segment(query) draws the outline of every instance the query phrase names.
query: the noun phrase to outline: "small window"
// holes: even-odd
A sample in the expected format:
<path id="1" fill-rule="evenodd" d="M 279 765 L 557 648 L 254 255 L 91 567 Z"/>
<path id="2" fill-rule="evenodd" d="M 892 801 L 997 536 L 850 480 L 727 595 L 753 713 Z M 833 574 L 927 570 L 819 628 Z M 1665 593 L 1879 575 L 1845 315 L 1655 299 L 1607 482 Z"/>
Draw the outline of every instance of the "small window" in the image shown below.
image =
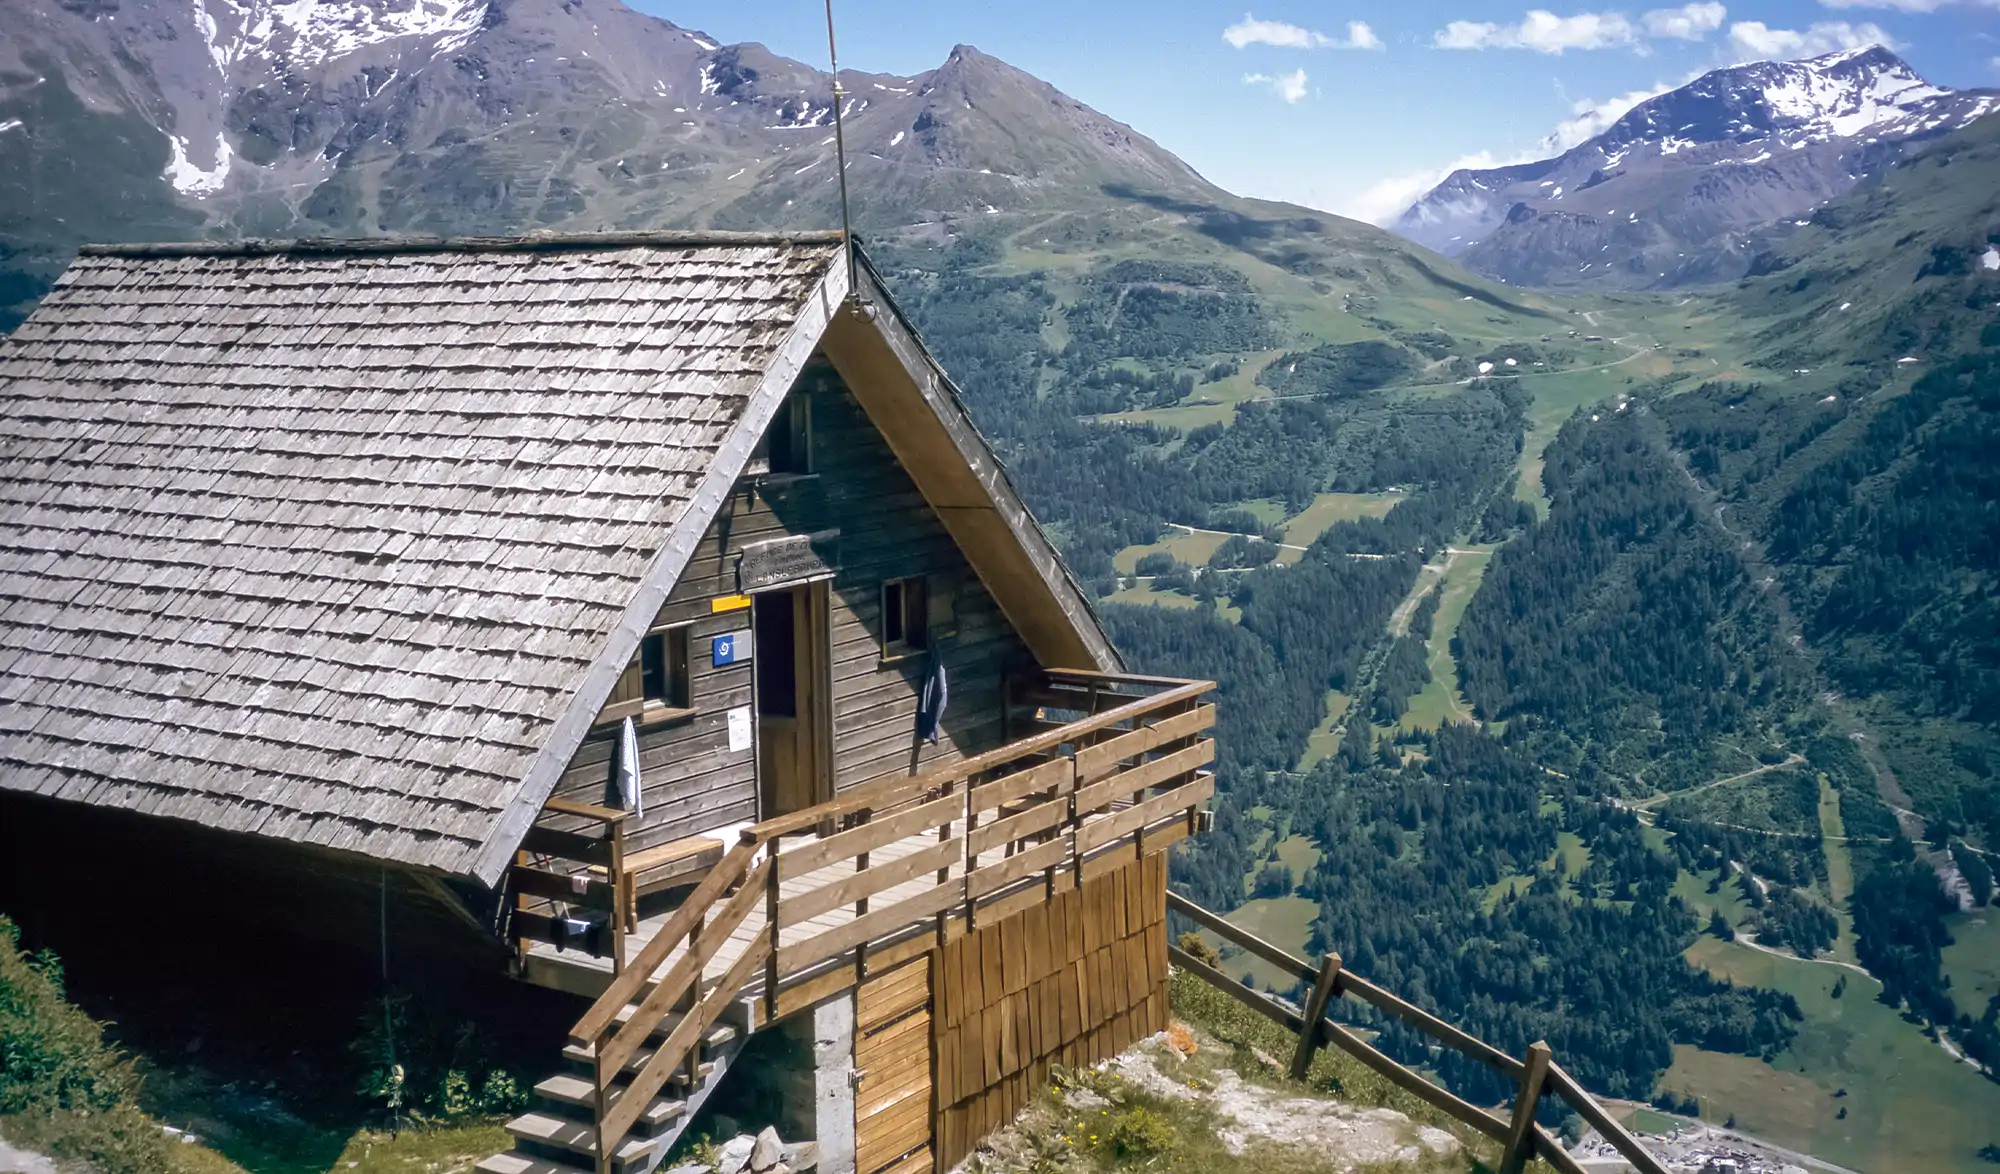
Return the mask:
<path id="1" fill-rule="evenodd" d="M 683 626 L 650 633 L 642 642 L 640 656 L 642 697 L 647 707 L 657 706 L 674 709 L 686 709 L 691 707 L 688 628 Z"/>
<path id="2" fill-rule="evenodd" d="M 922 576 L 886 581 L 883 587 L 883 656 L 888 657 L 908 654 L 925 648 L 928 643 L 929 604 L 926 582 Z"/>
<path id="3" fill-rule="evenodd" d="M 809 399 L 795 394 L 785 397 L 753 451 L 745 472 L 760 475 L 802 475 L 811 472 Z"/>

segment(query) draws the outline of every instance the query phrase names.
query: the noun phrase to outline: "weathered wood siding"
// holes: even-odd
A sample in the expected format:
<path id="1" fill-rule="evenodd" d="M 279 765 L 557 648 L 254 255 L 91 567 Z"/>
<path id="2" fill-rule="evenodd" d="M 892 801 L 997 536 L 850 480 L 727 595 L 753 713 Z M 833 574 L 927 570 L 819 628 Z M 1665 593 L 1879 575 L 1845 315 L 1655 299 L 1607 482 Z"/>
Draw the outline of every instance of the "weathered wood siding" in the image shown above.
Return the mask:
<path id="1" fill-rule="evenodd" d="M 939 1169 L 954 1167 L 988 1133 L 1011 1121 L 1048 1080 L 1053 1063 L 1076 1067 L 1098 1063 L 1167 1026 L 1166 852 L 1156 852 L 952 942 L 936 952 L 932 1023 L 937 1114 L 933 1143 Z"/>
<path id="2" fill-rule="evenodd" d="M 880 776 L 920 768 L 991 748 L 1003 741 L 1001 687 L 1006 672 L 1031 665 L 1031 655 L 880 435 L 829 364 L 815 362 L 792 392 L 810 399 L 813 476 L 786 484 L 758 488 L 747 478 L 717 516 L 660 614 L 660 624 L 692 621 L 689 664 L 694 715 L 640 728 L 640 751 L 646 815 L 626 825 L 634 850 L 758 816 L 753 753 L 727 750 L 727 710 L 752 704 L 752 664 L 717 667 L 711 663 L 712 637 L 751 627 L 750 611 L 711 612 L 712 601 L 737 594 L 736 557 L 747 542 L 839 529 L 839 565 L 830 590 L 835 781 L 840 790 Z M 882 653 L 881 587 L 886 580 L 925 575 L 937 617 L 948 597 L 955 617 L 938 639 L 948 673 L 949 703 L 940 744 L 917 746 L 914 734 L 918 694 L 929 659 L 923 653 L 885 662 Z M 617 724 L 595 729 L 570 763 L 556 794 L 589 802 L 608 802 Z M 568 826 L 545 816 L 548 826 Z"/>

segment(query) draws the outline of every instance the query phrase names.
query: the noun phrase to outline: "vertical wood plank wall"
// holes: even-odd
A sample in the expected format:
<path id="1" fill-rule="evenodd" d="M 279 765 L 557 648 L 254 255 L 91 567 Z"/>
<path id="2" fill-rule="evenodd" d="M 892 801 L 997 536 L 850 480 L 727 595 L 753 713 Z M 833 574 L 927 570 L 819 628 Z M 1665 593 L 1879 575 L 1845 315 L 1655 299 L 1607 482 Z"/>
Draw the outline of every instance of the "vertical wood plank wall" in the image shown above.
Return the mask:
<path id="1" fill-rule="evenodd" d="M 861 983 L 856 996 L 854 1066 L 858 1073 L 855 1095 L 855 1174 L 931 1174 L 934 1168 L 932 1141 L 933 1093 L 931 1066 L 932 953 Z"/>
<path id="2" fill-rule="evenodd" d="M 937 1113 L 935 1149 L 939 1169 L 955 1166 L 987 1133 L 1009 1122 L 1049 1080 L 1051 1064 L 1074 1066 L 1097 1063 L 1167 1026 L 1166 853 L 1155 853 L 1084 883 L 1054 899 L 948 943 L 937 952 L 933 1027 Z"/>
<path id="3" fill-rule="evenodd" d="M 626 825 L 633 850 L 758 817 L 753 754 L 727 750 L 726 711 L 752 704 L 752 664 L 712 665 L 712 637 L 750 626 L 749 611 L 711 612 L 712 601 L 737 594 L 736 559 L 745 543 L 839 529 L 839 566 L 831 587 L 836 787 L 845 788 L 887 774 L 907 773 L 917 749 L 920 769 L 1001 744 L 1001 683 L 1006 673 L 1033 660 L 937 517 L 832 367 L 815 362 L 791 392 L 810 401 L 813 477 L 786 485 L 740 485 L 704 536 L 658 617 L 660 625 L 692 621 L 689 662 L 694 715 L 640 728 L 640 762 L 646 800 L 644 818 Z M 887 579 L 925 575 L 931 595 L 955 600 L 954 631 L 939 641 L 947 669 L 950 701 L 940 744 L 915 747 L 913 735 L 918 693 L 929 659 L 921 654 L 885 661 L 881 654 L 881 584 Z M 618 726 L 611 722 L 594 730 L 571 761 L 555 794 L 598 804 L 610 801 L 611 762 Z M 583 825 L 544 815 L 545 826 L 582 831 Z"/>

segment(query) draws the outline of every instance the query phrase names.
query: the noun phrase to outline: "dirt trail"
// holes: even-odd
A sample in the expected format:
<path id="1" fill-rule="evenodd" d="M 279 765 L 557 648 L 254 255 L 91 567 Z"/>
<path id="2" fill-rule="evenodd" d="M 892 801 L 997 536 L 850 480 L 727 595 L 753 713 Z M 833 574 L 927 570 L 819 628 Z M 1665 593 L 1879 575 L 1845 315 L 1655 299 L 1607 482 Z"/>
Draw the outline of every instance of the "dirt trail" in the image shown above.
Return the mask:
<path id="1" fill-rule="evenodd" d="M 1635 810 L 1651 810 L 1673 799 L 1697 794 L 1731 783 L 1758 776 L 1773 771 L 1806 763 L 1806 757 L 1791 751 L 1783 761 L 1773 764 L 1764 764 L 1746 772 L 1712 781 L 1689 789 L 1661 794 L 1631 803 L 1629 807 Z"/>

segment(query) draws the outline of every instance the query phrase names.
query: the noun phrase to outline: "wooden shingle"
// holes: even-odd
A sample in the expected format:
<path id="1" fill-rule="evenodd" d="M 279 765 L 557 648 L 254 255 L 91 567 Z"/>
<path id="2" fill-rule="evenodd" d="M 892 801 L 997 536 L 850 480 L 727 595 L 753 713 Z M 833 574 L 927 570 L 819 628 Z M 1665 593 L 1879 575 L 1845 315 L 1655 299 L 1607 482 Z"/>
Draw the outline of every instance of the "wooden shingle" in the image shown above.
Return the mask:
<path id="1" fill-rule="evenodd" d="M 828 236 L 669 240 L 640 234 L 591 240 L 139 247 L 86 251 L 0 352 L 0 786 L 345 850 L 450 873 L 468 872 L 732 430 L 840 246 Z"/>

